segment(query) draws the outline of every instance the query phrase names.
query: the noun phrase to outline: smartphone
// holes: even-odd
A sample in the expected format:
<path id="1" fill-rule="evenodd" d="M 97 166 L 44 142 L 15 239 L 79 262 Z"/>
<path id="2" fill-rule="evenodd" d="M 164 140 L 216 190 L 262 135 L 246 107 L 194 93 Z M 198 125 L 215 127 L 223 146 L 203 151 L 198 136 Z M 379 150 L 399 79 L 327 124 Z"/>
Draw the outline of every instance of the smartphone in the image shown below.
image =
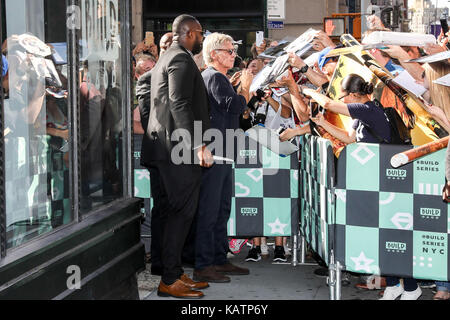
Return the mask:
<path id="1" fill-rule="evenodd" d="M 153 32 L 146 32 L 145 37 L 145 45 L 150 46 L 152 44 L 154 44 L 154 37 Z"/>
<path id="2" fill-rule="evenodd" d="M 446 17 L 441 16 L 440 21 L 441 27 L 444 34 L 445 35 L 449 30 L 447 19 Z"/>
<path id="3" fill-rule="evenodd" d="M 264 38 L 264 32 L 262 31 L 257 31 L 256 34 L 256 46 L 261 46 L 262 42 L 263 44 Z"/>
<path id="4" fill-rule="evenodd" d="M 310 101 L 309 105 L 310 109 L 310 118 L 313 118 L 317 116 L 319 112 L 319 104 L 316 102 Z"/>

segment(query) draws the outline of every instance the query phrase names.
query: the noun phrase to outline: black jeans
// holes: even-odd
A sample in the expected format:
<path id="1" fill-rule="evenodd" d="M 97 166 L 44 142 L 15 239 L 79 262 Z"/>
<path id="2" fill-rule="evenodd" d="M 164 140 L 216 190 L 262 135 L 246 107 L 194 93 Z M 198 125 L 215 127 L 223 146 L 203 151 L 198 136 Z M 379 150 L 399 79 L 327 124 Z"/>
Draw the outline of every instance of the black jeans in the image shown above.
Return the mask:
<path id="1" fill-rule="evenodd" d="M 213 265 L 221 265 L 227 262 L 228 241 L 227 232 L 227 223 L 230 215 L 232 192 L 232 166 L 228 164 L 215 164 L 210 168 L 203 168 L 202 180 L 197 217 L 195 257 L 195 269 L 201 269 Z"/>

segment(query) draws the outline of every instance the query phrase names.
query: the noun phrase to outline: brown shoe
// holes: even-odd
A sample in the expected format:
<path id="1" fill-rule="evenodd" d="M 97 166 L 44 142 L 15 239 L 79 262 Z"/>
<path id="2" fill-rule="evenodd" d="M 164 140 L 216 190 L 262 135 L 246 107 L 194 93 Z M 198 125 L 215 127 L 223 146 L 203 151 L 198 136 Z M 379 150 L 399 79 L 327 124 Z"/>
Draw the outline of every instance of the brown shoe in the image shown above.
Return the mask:
<path id="1" fill-rule="evenodd" d="M 196 281 L 205 281 L 215 283 L 226 283 L 231 281 L 232 280 L 228 277 L 220 273 L 216 272 L 214 266 L 209 266 L 201 270 L 194 270 L 193 275 L 193 279 Z"/>
<path id="2" fill-rule="evenodd" d="M 249 270 L 250 269 L 239 267 L 228 262 L 228 263 L 221 265 L 217 265 L 216 264 L 215 269 L 217 272 L 229 275 L 247 275 L 250 273 Z"/>
<path id="3" fill-rule="evenodd" d="M 188 287 L 179 279 L 171 285 L 167 285 L 161 280 L 157 292 L 158 296 L 166 297 L 170 296 L 178 298 L 183 298 L 194 299 L 201 298 L 205 295 L 200 291 L 192 290 Z"/>
<path id="4" fill-rule="evenodd" d="M 183 274 L 180 279 L 186 286 L 192 289 L 202 289 L 210 287 L 208 286 L 210 285 L 206 282 L 196 282 L 189 278 L 187 274 Z"/>

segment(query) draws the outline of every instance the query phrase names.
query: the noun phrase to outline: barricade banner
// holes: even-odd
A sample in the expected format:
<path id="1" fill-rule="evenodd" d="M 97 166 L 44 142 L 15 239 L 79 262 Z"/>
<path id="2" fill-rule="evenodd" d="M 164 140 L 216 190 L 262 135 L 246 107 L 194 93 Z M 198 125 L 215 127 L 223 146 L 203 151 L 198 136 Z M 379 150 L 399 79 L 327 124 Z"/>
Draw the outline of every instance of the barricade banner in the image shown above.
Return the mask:
<path id="1" fill-rule="evenodd" d="M 294 153 L 288 156 L 281 156 L 271 151 L 245 135 L 245 143 L 237 148 L 236 160 L 233 166 L 233 188 L 231 212 L 228 224 L 228 235 L 235 237 L 272 236 L 290 236 L 297 233 L 299 223 L 298 170 L 299 166 L 298 153 Z M 140 165 L 141 136 L 134 135 L 134 183 L 135 197 L 147 199 L 151 196 L 150 187 L 150 179 L 148 170 Z M 153 201 L 144 209 L 149 217 Z"/>
<path id="2" fill-rule="evenodd" d="M 445 173 L 445 149 L 435 152 L 396 169 L 391 167 L 390 160 L 394 154 L 410 149 L 408 146 L 395 145 L 356 143 L 347 146 L 336 161 L 336 189 L 325 186 L 305 169 L 314 166 L 314 159 L 302 155 L 309 150 L 320 147 L 323 139 L 309 136 L 301 139 L 302 159 L 301 169 L 302 185 L 301 200 L 302 204 L 301 211 L 302 233 L 313 249 L 323 257 L 326 245 L 333 248 L 336 259 L 349 271 L 360 273 L 388 275 L 421 279 L 448 281 L 450 277 L 448 248 L 449 244 L 450 223 L 448 211 L 449 205 L 442 201 L 441 196 Z M 317 188 L 325 188 L 320 200 L 316 200 L 302 189 L 312 190 L 313 195 Z M 325 222 L 322 208 L 316 209 L 325 202 L 328 207 Z M 315 160 L 323 164 L 331 158 L 323 159 L 324 153 L 320 154 Z M 328 227 L 328 240 L 323 241 L 323 226 Z M 306 184 L 308 179 L 312 180 L 312 186 Z M 321 199 L 324 193 L 327 200 Z"/>
<path id="3" fill-rule="evenodd" d="M 299 199 L 298 194 L 298 170 L 299 166 L 298 153 L 295 152 L 288 156 L 280 156 L 245 135 L 245 143 L 237 148 L 237 157 L 233 165 L 234 179 L 234 188 L 231 213 L 228 223 L 228 235 L 236 237 L 271 236 L 290 236 L 297 233 L 298 227 Z"/>

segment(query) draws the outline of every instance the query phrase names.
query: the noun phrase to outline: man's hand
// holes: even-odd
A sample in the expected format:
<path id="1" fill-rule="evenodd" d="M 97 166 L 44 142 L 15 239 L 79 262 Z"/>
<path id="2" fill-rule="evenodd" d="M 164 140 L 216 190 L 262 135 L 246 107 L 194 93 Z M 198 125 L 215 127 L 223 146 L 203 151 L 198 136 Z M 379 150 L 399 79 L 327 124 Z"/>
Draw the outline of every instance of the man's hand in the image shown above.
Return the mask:
<path id="1" fill-rule="evenodd" d="M 367 17 L 367 24 L 370 30 L 371 29 L 376 29 L 380 30 L 385 28 L 385 27 L 381 20 L 377 15 L 374 14 Z"/>
<path id="2" fill-rule="evenodd" d="M 296 83 L 293 77 L 291 70 L 288 70 L 288 76 L 283 77 L 275 82 L 276 85 L 282 87 L 287 87 L 292 94 L 294 91 L 298 91 L 298 88 Z"/>
<path id="3" fill-rule="evenodd" d="M 450 181 L 448 182 L 444 185 L 442 196 L 444 202 L 449 203 L 450 201 Z"/>
<path id="4" fill-rule="evenodd" d="M 315 50 L 320 51 L 327 47 L 331 47 L 335 49 L 336 45 L 326 33 L 322 30 L 321 29 L 315 37 L 312 43 Z"/>
<path id="5" fill-rule="evenodd" d="M 381 49 L 382 51 L 387 53 L 390 57 L 400 60 L 409 60 L 410 58 L 407 52 L 399 46 L 397 45 L 387 45 L 388 49 Z"/>
<path id="6" fill-rule="evenodd" d="M 254 76 L 250 70 L 248 69 L 243 69 L 240 76 L 241 86 L 243 90 L 249 91 L 251 84 L 253 80 Z"/>
<path id="7" fill-rule="evenodd" d="M 236 71 L 238 72 L 234 73 L 230 79 L 230 81 L 233 87 L 234 87 L 239 83 L 242 72 L 243 71 Z"/>
<path id="8" fill-rule="evenodd" d="M 213 165 L 214 161 L 212 154 L 206 146 L 201 146 L 203 147 L 199 147 L 197 151 L 197 156 L 200 162 L 199 165 L 202 167 L 210 167 Z"/>
<path id="9" fill-rule="evenodd" d="M 300 69 L 307 64 L 299 57 L 294 53 L 290 52 L 289 54 L 288 63 L 292 66 L 297 68 Z"/>
<path id="10" fill-rule="evenodd" d="M 428 44 L 423 47 L 423 48 L 425 52 L 429 55 L 432 55 L 437 53 L 446 51 L 446 49 L 441 46 L 437 44 Z"/>
<path id="11" fill-rule="evenodd" d="M 323 126 L 326 121 L 324 116 L 323 114 L 319 112 L 316 117 L 311 118 L 311 120 L 315 123 L 320 126 Z"/>
<path id="12" fill-rule="evenodd" d="M 297 131 L 296 129 L 288 128 L 287 128 L 279 135 L 280 141 L 287 141 L 298 135 Z"/>

